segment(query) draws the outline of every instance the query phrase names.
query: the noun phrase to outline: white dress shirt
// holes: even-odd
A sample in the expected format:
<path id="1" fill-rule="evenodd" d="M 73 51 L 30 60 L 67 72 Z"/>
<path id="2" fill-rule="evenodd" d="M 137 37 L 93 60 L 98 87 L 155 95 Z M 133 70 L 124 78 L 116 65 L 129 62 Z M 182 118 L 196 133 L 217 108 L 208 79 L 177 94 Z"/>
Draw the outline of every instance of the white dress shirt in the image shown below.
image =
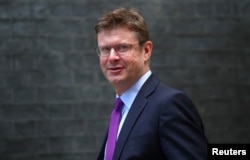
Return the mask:
<path id="1" fill-rule="evenodd" d="M 117 138 L 118 138 L 120 131 L 123 125 L 129 111 L 138 93 L 143 85 L 149 77 L 150 76 L 152 72 L 150 70 L 144 74 L 136 83 L 121 95 L 120 97 L 124 104 L 122 112 L 121 119 L 119 125 L 118 133 L 117 134 Z M 118 95 L 115 96 L 118 97 Z"/>

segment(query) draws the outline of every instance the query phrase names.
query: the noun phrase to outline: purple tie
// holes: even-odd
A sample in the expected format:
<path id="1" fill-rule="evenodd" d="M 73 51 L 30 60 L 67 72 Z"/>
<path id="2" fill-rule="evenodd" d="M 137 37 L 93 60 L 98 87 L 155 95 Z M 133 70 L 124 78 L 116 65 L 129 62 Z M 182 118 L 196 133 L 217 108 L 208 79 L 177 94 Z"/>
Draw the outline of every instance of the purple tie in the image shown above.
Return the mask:
<path id="1" fill-rule="evenodd" d="M 119 98 L 117 98 L 115 104 L 115 106 L 112 112 L 109 125 L 109 129 L 107 142 L 106 151 L 106 160 L 112 160 L 114 152 L 116 142 L 117 138 L 117 134 L 119 126 L 119 124 L 121 113 L 122 108 L 123 104 L 122 100 Z"/>

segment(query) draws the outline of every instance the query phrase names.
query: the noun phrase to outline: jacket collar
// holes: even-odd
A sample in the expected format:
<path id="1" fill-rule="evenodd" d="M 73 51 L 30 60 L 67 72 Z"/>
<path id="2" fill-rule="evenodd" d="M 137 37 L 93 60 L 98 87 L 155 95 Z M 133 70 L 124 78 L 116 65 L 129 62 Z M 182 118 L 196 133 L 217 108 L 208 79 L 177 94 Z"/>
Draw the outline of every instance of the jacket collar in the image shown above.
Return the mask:
<path id="1" fill-rule="evenodd" d="M 142 87 L 134 101 L 128 114 L 121 130 L 118 138 L 114 155 L 114 158 L 112 159 L 120 159 L 121 154 L 127 140 L 133 128 L 148 102 L 147 98 L 153 93 L 155 89 L 159 82 L 157 78 L 152 74 L 145 83 Z"/>

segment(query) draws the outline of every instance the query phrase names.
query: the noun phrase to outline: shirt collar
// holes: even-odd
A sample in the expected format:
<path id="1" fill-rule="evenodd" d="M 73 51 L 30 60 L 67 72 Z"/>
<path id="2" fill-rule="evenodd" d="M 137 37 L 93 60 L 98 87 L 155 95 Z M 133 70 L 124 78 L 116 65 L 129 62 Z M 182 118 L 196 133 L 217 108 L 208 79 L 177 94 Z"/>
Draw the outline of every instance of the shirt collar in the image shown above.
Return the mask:
<path id="1" fill-rule="evenodd" d="M 124 107 L 127 107 L 129 110 L 130 108 L 131 107 L 133 102 L 141 88 L 145 82 L 149 77 L 152 73 L 150 70 L 144 74 L 137 82 L 121 95 L 120 97 L 124 104 Z M 115 96 L 118 97 L 118 95 Z"/>

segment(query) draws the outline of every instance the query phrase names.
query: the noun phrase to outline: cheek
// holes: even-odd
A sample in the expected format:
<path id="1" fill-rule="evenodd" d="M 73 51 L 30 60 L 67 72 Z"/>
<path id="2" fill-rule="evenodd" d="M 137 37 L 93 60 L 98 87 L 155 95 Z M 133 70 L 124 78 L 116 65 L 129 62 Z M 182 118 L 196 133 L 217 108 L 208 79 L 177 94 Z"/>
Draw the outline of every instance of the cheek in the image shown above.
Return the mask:
<path id="1" fill-rule="evenodd" d="M 130 61 L 131 65 L 133 65 L 135 68 L 137 66 L 138 67 L 142 65 L 143 65 L 144 59 L 144 57 L 142 56 L 133 56 L 131 59 L 131 63 Z"/>
<path id="2" fill-rule="evenodd" d="M 123 59 L 124 64 L 126 65 L 128 69 L 134 68 L 137 64 L 138 62 L 138 57 L 132 56 L 128 57 L 127 57 Z"/>
<path id="3" fill-rule="evenodd" d="M 99 62 L 102 67 L 106 62 L 108 60 L 106 60 L 101 57 L 100 56 Z"/>
<path id="4" fill-rule="evenodd" d="M 133 74 L 138 74 L 139 70 L 140 70 L 142 65 L 141 61 L 142 60 L 137 57 L 133 58 L 129 61 L 129 62 L 127 66 L 128 73 L 129 71 L 131 75 L 132 74 L 135 75 Z"/>
<path id="5" fill-rule="evenodd" d="M 100 59 L 100 62 L 99 63 L 102 70 L 103 71 L 104 71 L 106 67 L 106 63 L 108 63 L 104 60 Z"/>

